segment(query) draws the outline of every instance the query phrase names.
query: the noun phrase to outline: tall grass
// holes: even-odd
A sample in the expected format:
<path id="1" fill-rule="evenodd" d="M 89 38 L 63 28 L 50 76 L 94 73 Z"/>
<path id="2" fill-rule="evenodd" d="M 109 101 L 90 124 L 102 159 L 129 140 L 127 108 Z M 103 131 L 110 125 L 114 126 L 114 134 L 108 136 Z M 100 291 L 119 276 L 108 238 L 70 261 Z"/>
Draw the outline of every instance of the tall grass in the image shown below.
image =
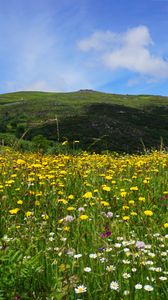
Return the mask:
<path id="1" fill-rule="evenodd" d="M 0 156 L 1 180 L 0 186 L 1 200 L 1 213 L 0 224 L 1 232 L 0 255 L 0 299 L 20 300 L 25 299 L 47 300 L 72 299 L 104 300 L 109 299 L 133 299 L 137 300 L 158 299 L 165 300 L 167 296 L 167 245 L 168 237 L 167 230 L 168 226 L 167 213 L 168 185 L 168 154 L 163 152 L 153 152 L 141 156 L 135 155 L 101 155 L 84 153 L 74 156 L 70 155 L 46 156 L 39 153 L 33 154 L 24 154 L 9 149 L 2 151 Z"/>

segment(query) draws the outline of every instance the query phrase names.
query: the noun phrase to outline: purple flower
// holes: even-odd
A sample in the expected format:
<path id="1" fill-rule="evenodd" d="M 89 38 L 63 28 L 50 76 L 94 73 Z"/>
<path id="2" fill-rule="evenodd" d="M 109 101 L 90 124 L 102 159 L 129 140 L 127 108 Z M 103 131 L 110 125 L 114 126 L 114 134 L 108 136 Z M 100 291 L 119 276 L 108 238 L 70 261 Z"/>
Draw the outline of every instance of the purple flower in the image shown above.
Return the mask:
<path id="1" fill-rule="evenodd" d="M 103 232 L 101 235 L 101 238 L 103 238 L 111 236 L 112 232 L 111 234 L 111 231 L 105 231 L 107 232 Z"/>
<path id="2" fill-rule="evenodd" d="M 138 249 L 142 249 L 145 248 L 145 243 L 142 241 L 137 241 L 135 245 Z"/>
<path id="3" fill-rule="evenodd" d="M 112 218 L 113 217 L 113 213 L 109 211 L 108 213 L 107 211 L 106 217 L 108 218 Z"/>

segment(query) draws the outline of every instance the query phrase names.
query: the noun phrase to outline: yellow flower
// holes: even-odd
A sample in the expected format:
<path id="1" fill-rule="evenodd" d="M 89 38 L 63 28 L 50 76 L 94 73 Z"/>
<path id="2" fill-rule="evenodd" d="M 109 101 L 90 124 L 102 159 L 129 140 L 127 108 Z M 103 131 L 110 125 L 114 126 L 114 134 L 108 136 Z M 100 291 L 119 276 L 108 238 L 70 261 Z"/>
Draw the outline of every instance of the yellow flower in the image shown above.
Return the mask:
<path id="1" fill-rule="evenodd" d="M 29 211 L 28 211 L 25 213 L 26 217 L 29 217 L 33 215 L 33 212 Z"/>
<path id="2" fill-rule="evenodd" d="M 16 209 L 9 210 L 9 213 L 13 215 L 17 214 L 18 212 L 19 210 L 20 212 L 20 208 L 14 208 Z"/>
<path id="3" fill-rule="evenodd" d="M 101 204 L 105 206 L 110 206 L 109 202 L 105 201 L 101 201 Z"/>
<path id="4" fill-rule="evenodd" d="M 48 218 L 50 217 L 46 214 L 42 214 L 43 221 L 44 220 L 50 219 Z"/>
<path id="5" fill-rule="evenodd" d="M 131 220 L 130 219 L 130 217 L 128 216 L 124 216 L 121 218 L 125 221 Z"/>
<path id="6" fill-rule="evenodd" d="M 23 201 L 22 200 L 18 200 L 17 203 L 17 204 L 21 204 L 19 205 L 23 204 Z"/>
<path id="7" fill-rule="evenodd" d="M 129 189 L 132 191 L 137 191 L 138 189 L 138 187 L 136 186 L 132 187 Z"/>
<path id="8" fill-rule="evenodd" d="M 67 200 L 63 199 L 59 199 L 58 202 L 60 202 L 64 204 L 67 204 L 69 202 Z"/>
<path id="9" fill-rule="evenodd" d="M 61 264 L 59 267 L 59 269 L 60 271 L 64 271 L 66 269 L 66 265 L 65 264 Z"/>
<path id="10" fill-rule="evenodd" d="M 36 200 L 35 202 L 35 206 L 40 206 L 40 201 Z"/>
<path id="11" fill-rule="evenodd" d="M 65 141 L 61 144 L 63 145 L 67 145 L 68 143 L 68 141 Z"/>
<path id="12" fill-rule="evenodd" d="M 153 214 L 154 213 L 150 210 L 146 210 L 145 212 L 144 210 L 144 214 L 147 216 L 152 216 Z"/>
<path id="13" fill-rule="evenodd" d="M 127 192 L 124 191 L 120 193 L 121 197 L 126 197 Z"/>
<path id="14" fill-rule="evenodd" d="M 87 215 L 82 215 L 79 217 L 81 220 L 85 220 L 89 218 Z"/>
<path id="15" fill-rule="evenodd" d="M 135 212 L 131 212 L 132 217 L 133 216 L 137 216 L 137 213 Z"/>
<path id="16" fill-rule="evenodd" d="M 59 225 L 60 224 L 64 221 L 63 217 L 62 219 L 58 220 Z"/>
<path id="17" fill-rule="evenodd" d="M 128 203 L 133 205 L 135 202 L 134 200 L 129 200 Z"/>
<path id="18" fill-rule="evenodd" d="M 70 227 L 68 226 L 64 226 L 63 229 L 65 231 L 69 231 L 70 229 Z"/>
<path id="19" fill-rule="evenodd" d="M 106 186 L 103 186 L 102 190 L 103 188 L 103 190 L 108 192 L 112 190 L 111 189 L 110 187 L 105 185 Z"/>
<path id="20" fill-rule="evenodd" d="M 74 196 L 72 194 L 68 196 L 68 199 L 74 199 Z"/>
<path id="21" fill-rule="evenodd" d="M 21 159 L 19 159 L 15 162 L 19 165 L 21 165 L 25 164 L 25 161 Z"/>
<path id="22" fill-rule="evenodd" d="M 162 226 L 164 226 L 164 228 L 168 228 L 168 223 L 166 223 Z"/>
<path id="23" fill-rule="evenodd" d="M 86 192 L 83 196 L 83 198 L 91 198 L 92 196 L 92 192 Z"/>
<path id="24" fill-rule="evenodd" d="M 112 178 L 112 176 L 108 175 L 104 177 L 106 178 L 104 179 L 111 180 Z"/>
<path id="25" fill-rule="evenodd" d="M 113 179 L 111 183 L 113 184 L 116 184 L 116 181 L 114 180 Z"/>
<path id="26" fill-rule="evenodd" d="M 71 211 L 75 209 L 75 208 L 71 206 L 66 209 L 69 211 Z"/>
<path id="27" fill-rule="evenodd" d="M 139 197 L 139 199 L 138 197 L 139 201 L 145 202 L 145 197 Z"/>
<path id="28" fill-rule="evenodd" d="M 123 204 L 122 209 L 125 210 L 129 209 L 129 206 L 125 205 L 124 206 Z"/>
<path id="29" fill-rule="evenodd" d="M 19 229 L 21 226 L 20 225 L 16 225 L 16 229 Z"/>

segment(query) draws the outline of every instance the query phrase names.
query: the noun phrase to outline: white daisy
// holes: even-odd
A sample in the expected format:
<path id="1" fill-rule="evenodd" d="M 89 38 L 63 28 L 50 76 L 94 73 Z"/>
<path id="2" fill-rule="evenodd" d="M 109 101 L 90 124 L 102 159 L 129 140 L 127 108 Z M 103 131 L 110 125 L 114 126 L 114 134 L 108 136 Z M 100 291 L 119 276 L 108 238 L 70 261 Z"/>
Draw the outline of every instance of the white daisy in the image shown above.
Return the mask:
<path id="1" fill-rule="evenodd" d="M 78 254 L 74 255 L 74 258 L 78 258 L 77 259 L 83 256 L 81 255 L 83 254 Z"/>
<path id="2" fill-rule="evenodd" d="M 130 274 L 125 272 L 125 273 L 122 274 L 122 277 L 125 279 L 127 279 L 131 277 L 131 275 Z"/>
<path id="3" fill-rule="evenodd" d="M 114 265 L 110 265 L 106 267 L 106 270 L 109 272 L 115 271 L 116 269 L 116 267 Z"/>
<path id="4" fill-rule="evenodd" d="M 139 283 L 135 285 L 135 289 L 140 290 L 138 289 L 142 289 L 142 284 Z"/>
<path id="5" fill-rule="evenodd" d="M 162 281 L 166 281 L 167 279 L 168 278 L 164 276 L 160 276 L 159 279 Z"/>
<path id="6" fill-rule="evenodd" d="M 110 289 L 118 291 L 119 290 L 119 286 L 117 282 L 116 281 L 112 281 L 110 284 Z"/>
<path id="7" fill-rule="evenodd" d="M 84 270 L 86 272 L 91 272 L 91 268 L 89 267 L 85 267 Z"/>
<path id="8" fill-rule="evenodd" d="M 89 257 L 91 258 L 95 258 L 93 259 L 97 258 L 97 254 L 90 254 Z"/>
<path id="9" fill-rule="evenodd" d="M 84 285 L 79 285 L 79 286 L 75 288 L 75 293 L 78 294 L 84 293 L 88 290 L 87 289 Z"/>
<path id="10" fill-rule="evenodd" d="M 123 293 L 124 296 L 125 294 L 125 296 L 130 294 L 130 291 L 129 290 L 125 290 Z"/>
<path id="11" fill-rule="evenodd" d="M 150 285 L 145 285 L 144 287 L 144 291 L 145 290 L 150 292 L 151 290 L 152 292 L 154 288 Z"/>

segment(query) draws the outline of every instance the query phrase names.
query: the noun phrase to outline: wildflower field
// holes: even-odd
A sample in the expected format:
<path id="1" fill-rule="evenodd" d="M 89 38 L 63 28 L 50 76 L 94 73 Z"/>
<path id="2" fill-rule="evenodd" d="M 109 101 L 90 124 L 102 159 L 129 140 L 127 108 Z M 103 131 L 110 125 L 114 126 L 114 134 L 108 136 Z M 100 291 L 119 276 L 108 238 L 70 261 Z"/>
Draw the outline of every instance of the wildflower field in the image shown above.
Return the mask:
<path id="1" fill-rule="evenodd" d="M 7 149 L 2 151 L 0 157 L 1 180 L 0 185 L 1 209 L 0 224 L 1 235 L 0 250 L 0 299 L 19 300 L 25 299 L 48 300 L 71 300 L 75 299 L 102 300 L 126 299 L 145 300 L 150 299 L 163 300 L 167 299 L 168 291 L 167 285 L 168 279 L 167 261 L 168 225 L 167 211 L 168 189 L 168 153 L 162 152 L 153 152 L 143 155 L 101 155 L 84 153 L 76 156 L 70 155 L 46 156 L 39 153 L 33 154 L 24 154 Z"/>

